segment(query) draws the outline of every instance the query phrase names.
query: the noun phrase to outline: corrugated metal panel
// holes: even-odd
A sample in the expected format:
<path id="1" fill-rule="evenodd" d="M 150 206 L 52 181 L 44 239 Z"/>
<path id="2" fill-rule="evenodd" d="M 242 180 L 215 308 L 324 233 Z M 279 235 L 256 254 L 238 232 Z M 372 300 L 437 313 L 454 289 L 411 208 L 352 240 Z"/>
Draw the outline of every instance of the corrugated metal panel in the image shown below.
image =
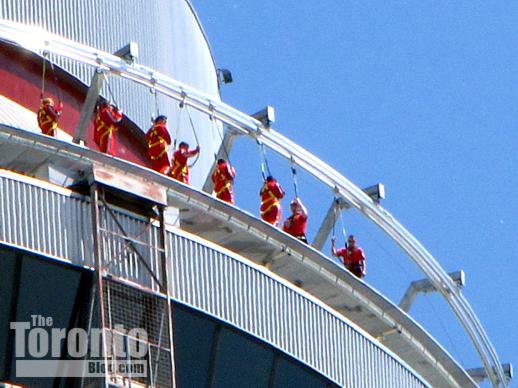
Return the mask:
<path id="1" fill-rule="evenodd" d="M 171 272 L 170 291 L 173 298 L 235 326 L 269 343 L 305 363 L 342 386 L 359 387 L 422 387 L 427 385 L 396 357 L 344 318 L 304 292 L 285 282 L 272 273 L 239 256 L 192 237 L 188 238 L 180 233 L 167 232 L 167 252 Z M 42 187 L 37 180 L 4 172 L 0 176 L 0 241 L 70 260 L 76 264 L 92 266 L 92 233 L 90 204 L 86 199 L 74 196 L 68 190 L 46 184 Z M 157 226 L 148 224 L 144 218 L 119 210 L 109 212 L 104 209 L 101 214 L 102 251 L 108 273 L 157 290 L 157 286 L 140 263 L 134 250 L 128 248 L 128 235 L 143 259 L 160 275 Z"/>
<path id="2" fill-rule="evenodd" d="M 0 96 L 0 122 L 8 126 L 15 128 L 22 128 L 29 131 L 37 133 L 41 132 L 37 124 L 37 118 L 35 113 L 21 107 L 17 104 L 12 101 L 1 95 Z"/>
<path id="3" fill-rule="evenodd" d="M 216 101 L 220 100 L 215 67 L 211 53 L 199 22 L 187 0 L 112 0 L 108 3 L 104 0 L 0 0 L 0 18 L 42 28 L 56 34 L 108 52 L 114 52 L 132 41 L 137 42 L 139 47 L 138 63 L 145 65 L 208 94 Z M 156 112 L 154 98 L 148 89 L 119 77 L 109 77 L 110 86 L 117 102 L 128 116 L 145 130 L 150 126 L 150 117 Z M 200 187 L 206 178 L 206 172 L 213 163 L 213 153 L 217 152 L 221 139 L 208 116 L 194 110 L 191 114 L 202 149 L 206 150 L 193 168 L 191 182 Z M 173 136 L 195 145 L 196 141 L 187 115 L 172 101 L 159 95 L 160 113 L 170 117 L 169 130 Z M 51 55 L 51 60 L 71 73 L 86 84 L 90 84 L 94 69 L 70 60 Z M 109 92 L 105 86 L 102 94 L 108 98 Z"/>
<path id="4" fill-rule="evenodd" d="M 91 253 L 92 239 L 91 222 L 84 222 L 91 219 L 89 207 L 86 202 L 61 192 L 53 191 L 0 175 L 0 239 L 5 242 L 24 247 L 50 255 L 71 260 L 89 266 L 93 265 Z"/>
<path id="5" fill-rule="evenodd" d="M 173 298 L 221 319 L 266 341 L 306 363 L 343 386 L 366 387 L 378 386 L 395 387 L 415 387 L 426 385 L 394 357 L 343 319 L 311 298 L 243 259 L 209 249 L 196 242 L 181 236 L 170 234 L 169 245 L 173 277 L 171 293 Z"/>

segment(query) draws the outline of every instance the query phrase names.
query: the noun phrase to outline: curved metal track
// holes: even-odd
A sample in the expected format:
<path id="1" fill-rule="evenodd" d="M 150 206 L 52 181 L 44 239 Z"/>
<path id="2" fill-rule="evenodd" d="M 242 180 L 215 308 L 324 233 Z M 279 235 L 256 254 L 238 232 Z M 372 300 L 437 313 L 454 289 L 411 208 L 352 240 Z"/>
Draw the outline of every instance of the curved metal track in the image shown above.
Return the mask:
<path id="1" fill-rule="evenodd" d="M 26 25 L 0 20 L 0 39 L 4 40 L 39 54 L 47 52 L 62 56 L 126 78 L 148 87 L 152 87 L 163 94 L 180 101 L 210 115 L 227 124 L 237 131 L 255 138 L 287 159 L 292 160 L 334 191 L 378 226 L 398 244 L 424 273 L 445 299 L 470 338 L 481 360 L 492 385 L 506 387 L 507 381 L 496 352 L 475 313 L 456 285 L 434 258 L 418 240 L 387 211 L 377 204 L 355 185 L 337 171 L 298 145 L 274 130 L 264 127 L 262 123 L 222 102 L 217 102 L 207 95 L 171 78 L 142 65 L 129 65 L 116 56 Z"/>

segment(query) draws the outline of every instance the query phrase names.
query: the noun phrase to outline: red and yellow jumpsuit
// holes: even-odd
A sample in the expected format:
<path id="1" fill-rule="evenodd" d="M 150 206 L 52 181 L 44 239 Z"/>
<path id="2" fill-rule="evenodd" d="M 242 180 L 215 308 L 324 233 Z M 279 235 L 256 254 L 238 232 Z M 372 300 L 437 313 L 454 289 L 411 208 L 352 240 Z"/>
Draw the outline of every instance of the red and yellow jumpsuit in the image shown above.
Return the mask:
<path id="1" fill-rule="evenodd" d="M 307 225 L 307 215 L 302 213 L 298 212 L 291 216 L 286 219 L 283 226 L 283 231 L 289 234 L 306 243 L 307 243 L 306 233 Z"/>
<path id="2" fill-rule="evenodd" d="M 169 133 L 165 124 L 157 123 L 150 128 L 146 134 L 146 138 L 148 145 L 148 154 L 151 160 L 152 167 L 154 170 L 164 174 L 168 174 L 170 167 L 170 160 L 167 151 L 168 147 L 171 143 L 171 139 Z"/>
<path id="3" fill-rule="evenodd" d="M 198 147 L 189 151 L 187 147 L 181 147 L 173 154 L 173 160 L 171 168 L 170 176 L 175 179 L 186 184 L 189 184 L 189 169 L 187 163 L 189 158 L 196 155 L 199 151 L 199 147 Z"/>
<path id="4" fill-rule="evenodd" d="M 234 204 L 233 191 L 232 183 L 236 175 L 235 169 L 229 165 L 225 162 L 221 162 L 216 165 L 216 168 L 211 177 L 212 181 L 214 184 L 214 191 L 217 198 L 221 200 L 229 203 Z"/>
<path id="5" fill-rule="evenodd" d="M 44 101 L 40 107 L 37 116 L 38 124 L 43 134 L 54 137 L 55 135 L 55 130 L 58 125 L 58 121 L 61 114 L 61 107 L 55 107 L 49 102 Z"/>
<path id="6" fill-rule="evenodd" d="M 260 210 L 261 214 L 261 218 L 265 221 L 277 227 L 281 218 L 281 210 L 280 201 L 284 196 L 284 191 L 275 179 L 270 180 L 272 181 L 265 181 L 260 191 L 261 201 L 261 205 Z"/>
<path id="7" fill-rule="evenodd" d="M 117 128 L 117 124 L 122 120 L 122 113 L 117 109 L 111 105 L 104 105 L 98 110 L 95 122 L 94 142 L 99 146 L 100 151 L 111 155 L 115 155 L 115 138 L 114 134 Z"/>
<path id="8" fill-rule="evenodd" d="M 363 278 L 365 275 L 365 256 L 364 252 L 362 248 L 357 247 L 349 248 L 344 248 L 337 250 L 336 255 L 342 258 L 345 268 L 352 272 L 356 276 L 359 278 Z"/>

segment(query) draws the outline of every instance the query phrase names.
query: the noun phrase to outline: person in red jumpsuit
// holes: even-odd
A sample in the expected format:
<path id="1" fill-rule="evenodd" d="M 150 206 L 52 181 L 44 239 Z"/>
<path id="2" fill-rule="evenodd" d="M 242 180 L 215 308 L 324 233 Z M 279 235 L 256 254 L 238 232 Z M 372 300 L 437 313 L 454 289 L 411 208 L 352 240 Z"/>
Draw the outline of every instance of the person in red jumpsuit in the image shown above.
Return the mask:
<path id="1" fill-rule="evenodd" d="M 146 138 L 148 145 L 148 154 L 151 160 L 152 167 L 154 170 L 167 175 L 169 172 L 171 166 L 169 156 L 167 152 L 168 148 L 171 143 L 171 139 L 167 127 L 167 117 L 160 114 L 154 121 L 153 125 L 146 134 Z"/>
<path id="2" fill-rule="evenodd" d="M 303 242 L 308 244 L 306 234 L 308 215 L 307 210 L 299 198 L 295 198 L 290 204 L 292 215 L 287 218 L 284 223 L 282 230 Z"/>
<path id="3" fill-rule="evenodd" d="M 59 119 L 62 110 L 62 106 L 61 102 L 56 108 L 52 99 L 53 98 L 46 97 L 41 100 L 41 105 L 38 112 L 37 116 L 38 124 L 43 134 L 54 137 L 55 135 L 55 129 L 57 128 Z"/>
<path id="4" fill-rule="evenodd" d="M 198 145 L 195 149 L 189 150 L 189 144 L 185 142 L 181 142 L 179 145 L 178 150 L 174 153 L 172 166 L 171 167 L 170 176 L 175 179 L 186 184 L 189 184 L 189 168 L 187 164 L 188 159 L 198 154 L 201 148 Z"/>
<path id="5" fill-rule="evenodd" d="M 232 185 L 236 174 L 235 169 L 223 159 L 218 159 L 215 169 L 211 177 L 212 181 L 214 184 L 214 191 L 217 198 L 221 200 L 229 203 L 234 204 L 233 191 Z"/>
<path id="6" fill-rule="evenodd" d="M 98 109 L 94 124 L 95 125 L 94 138 L 95 143 L 98 145 L 101 152 L 114 156 L 115 154 L 115 132 L 119 123 L 121 122 L 123 116 L 121 111 L 116 107 L 106 102 L 100 104 Z"/>
<path id="7" fill-rule="evenodd" d="M 285 195 L 284 191 L 275 178 L 268 176 L 264 182 L 260 190 L 261 201 L 260 212 L 263 220 L 275 226 L 278 226 L 280 221 L 282 212 L 281 209 L 280 201 Z"/>
<path id="8" fill-rule="evenodd" d="M 335 246 L 335 237 L 332 238 L 332 254 L 337 257 L 340 257 L 346 269 L 347 269 L 359 278 L 365 277 L 366 273 L 366 264 L 364 250 L 356 245 L 356 240 L 354 235 L 350 235 L 348 238 L 347 245 L 346 247 L 337 250 Z"/>

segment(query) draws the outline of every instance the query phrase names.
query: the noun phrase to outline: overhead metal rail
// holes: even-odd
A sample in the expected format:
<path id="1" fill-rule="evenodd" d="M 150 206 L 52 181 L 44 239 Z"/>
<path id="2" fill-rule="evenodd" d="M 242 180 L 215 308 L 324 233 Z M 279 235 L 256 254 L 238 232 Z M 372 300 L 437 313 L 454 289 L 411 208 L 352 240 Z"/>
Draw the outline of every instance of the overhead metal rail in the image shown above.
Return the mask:
<path id="1" fill-rule="evenodd" d="M 376 224 L 400 246 L 431 281 L 434 286 L 444 297 L 471 340 L 480 358 L 493 386 L 507 386 L 507 380 L 496 352 L 475 313 L 456 285 L 435 259 L 413 235 L 388 212 L 377 204 L 356 186 L 337 171 L 298 145 L 274 130 L 266 127 L 259 121 L 243 113 L 222 102 L 216 101 L 208 95 L 145 66 L 136 64 L 130 65 L 115 55 L 51 34 L 41 29 L 3 20 L 0 23 L 0 39 L 7 41 L 39 54 L 46 52 L 65 57 L 94 67 L 99 70 L 113 73 L 155 90 L 209 115 L 223 122 L 241 132 L 259 140 L 268 147 L 299 166 L 318 179 Z"/>

